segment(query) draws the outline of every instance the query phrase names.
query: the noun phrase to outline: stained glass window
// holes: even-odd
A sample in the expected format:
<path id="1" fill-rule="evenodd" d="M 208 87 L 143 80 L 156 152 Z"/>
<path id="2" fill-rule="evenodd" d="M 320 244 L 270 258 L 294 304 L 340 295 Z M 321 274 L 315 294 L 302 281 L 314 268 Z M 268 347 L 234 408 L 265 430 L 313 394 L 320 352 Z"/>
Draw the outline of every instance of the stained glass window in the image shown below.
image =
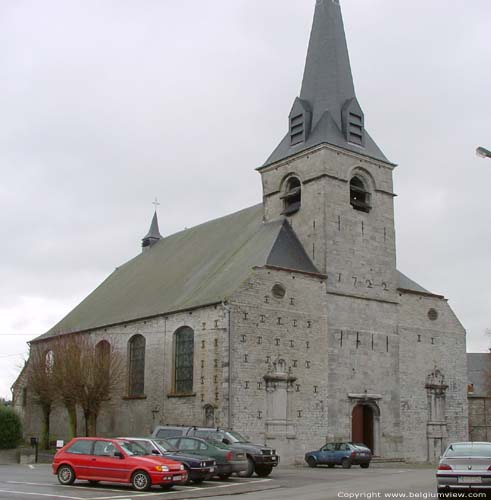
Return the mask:
<path id="1" fill-rule="evenodd" d="M 184 327 L 176 332 L 175 337 L 175 392 L 178 394 L 185 394 L 193 392 L 193 379 L 194 357 L 194 333 L 192 329 L 188 327 Z"/>
<path id="2" fill-rule="evenodd" d="M 140 335 L 136 335 L 130 339 L 129 344 L 129 396 L 140 396 L 144 395 L 145 356 L 145 338 Z"/>

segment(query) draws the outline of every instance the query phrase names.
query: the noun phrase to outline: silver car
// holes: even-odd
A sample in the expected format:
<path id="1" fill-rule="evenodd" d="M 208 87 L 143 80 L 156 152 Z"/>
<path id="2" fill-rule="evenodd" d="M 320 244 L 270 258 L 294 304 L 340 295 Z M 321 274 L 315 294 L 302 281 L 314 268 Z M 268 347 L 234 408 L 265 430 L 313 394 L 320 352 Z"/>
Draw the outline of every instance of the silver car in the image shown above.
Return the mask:
<path id="1" fill-rule="evenodd" d="M 457 442 L 449 445 L 439 462 L 437 473 L 437 485 L 439 494 L 446 493 L 457 490 L 462 491 L 486 490 L 491 492 L 491 442 Z"/>

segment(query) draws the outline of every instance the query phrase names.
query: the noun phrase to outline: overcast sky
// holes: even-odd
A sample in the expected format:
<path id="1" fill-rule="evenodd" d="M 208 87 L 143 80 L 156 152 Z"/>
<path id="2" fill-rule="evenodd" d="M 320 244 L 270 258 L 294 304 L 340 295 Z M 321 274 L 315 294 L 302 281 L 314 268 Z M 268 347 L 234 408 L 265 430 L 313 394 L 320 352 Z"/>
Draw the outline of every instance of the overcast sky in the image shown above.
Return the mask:
<path id="1" fill-rule="evenodd" d="M 27 351 L 26 342 L 51 327 L 119 265 L 137 254 L 150 223 L 155 195 L 160 199 L 159 215 L 161 232 L 165 235 L 261 202 L 260 176 L 256 171 L 285 134 L 290 107 L 299 92 L 315 0 L 0 0 L 0 236 L 0 396 L 7 397 Z M 341 0 L 357 96 L 365 113 L 367 129 L 390 160 L 395 162 L 396 220 L 399 269 L 429 290 L 446 295 L 468 332 L 468 351 L 485 351 L 491 341 L 484 333 L 491 325 L 491 235 L 489 219 L 491 192 L 491 161 L 474 156 L 478 144 L 491 148 L 491 49 L 490 36 L 491 2 L 487 0 Z"/>

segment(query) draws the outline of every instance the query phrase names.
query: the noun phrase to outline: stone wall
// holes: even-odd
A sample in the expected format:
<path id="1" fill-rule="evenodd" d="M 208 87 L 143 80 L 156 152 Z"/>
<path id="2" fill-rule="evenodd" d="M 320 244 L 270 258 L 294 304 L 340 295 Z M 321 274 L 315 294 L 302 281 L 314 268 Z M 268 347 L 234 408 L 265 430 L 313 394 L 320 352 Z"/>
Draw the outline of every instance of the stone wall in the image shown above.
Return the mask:
<path id="1" fill-rule="evenodd" d="M 401 425 L 404 441 L 404 450 L 406 459 L 422 461 L 435 461 L 449 442 L 468 439 L 467 378 L 467 362 L 465 345 L 465 331 L 445 299 L 434 296 L 401 292 L 399 315 L 400 361 Z M 437 371 L 445 378 L 442 385 L 444 405 L 444 414 L 434 423 L 430 410 L 432 384 L 428 378 Z M 437 311 L 437 318 L 432 320 L 429 314 L 430 309 Z"/>

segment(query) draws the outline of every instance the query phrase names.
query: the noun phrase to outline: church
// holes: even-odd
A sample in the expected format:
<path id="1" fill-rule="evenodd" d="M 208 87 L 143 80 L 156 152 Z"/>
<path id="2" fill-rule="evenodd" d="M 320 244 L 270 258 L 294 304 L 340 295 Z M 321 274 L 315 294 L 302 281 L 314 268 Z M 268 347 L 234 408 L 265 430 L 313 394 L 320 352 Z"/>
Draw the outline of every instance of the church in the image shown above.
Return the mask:
<path id="1" fill-rule="evenodd" d="M 365 128 L 365 117 L 355 92 L 339 0 L 317 0 L 300 95 L 293 102 L 284 136 L 264 164 L 258 167 L 263 189 L 262 203 L 163 238 L 155 214 L 139 255 L 119 267 L 59 323 L 32 342 L 49 344 L 51 338 L 66 334 L 89 335 L 125 355 L 126 380 L 98 420 L 99 435 L 146 436 L 159 424 L 219 426 L 236 430 L 277 449 L 283 463 L 300 463 L 306 451 L 319 448 L 327 441 L 365 442 L 377 456 L 415 461 L 435 461 L 450 441 L 468 439 L 466 332 L 443 295 L 428 291 L 397 270 L 396 263 L 393 174 L 396 165 L 389 160 Z M 27 434 L 36 435 L 40 427 L 39 410 L 28 396 L 21 409 Z M 69 432 L 65 410 L 59 407 L 52 414 L 51 432 L 57 439 L 66 439 Z"/>

